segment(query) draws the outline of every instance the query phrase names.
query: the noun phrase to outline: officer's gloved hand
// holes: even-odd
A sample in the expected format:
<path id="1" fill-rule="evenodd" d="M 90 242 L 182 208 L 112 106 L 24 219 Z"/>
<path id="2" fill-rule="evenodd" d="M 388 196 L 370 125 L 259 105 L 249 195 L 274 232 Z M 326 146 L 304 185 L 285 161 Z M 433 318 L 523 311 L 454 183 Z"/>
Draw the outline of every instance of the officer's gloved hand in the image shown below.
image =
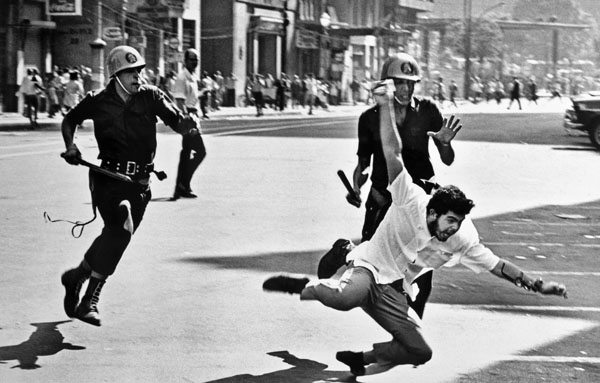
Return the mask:
<path id="1" fill-rule="evenodd" d="M 68 163 L 72 165 L 77 165 L 80 163 L 81 157 L 81 153 L 75 144 L 74 143 L 70 145 L 69 145 L 68 149 L 63 153 L 61 155 L 65 160 Z"/>

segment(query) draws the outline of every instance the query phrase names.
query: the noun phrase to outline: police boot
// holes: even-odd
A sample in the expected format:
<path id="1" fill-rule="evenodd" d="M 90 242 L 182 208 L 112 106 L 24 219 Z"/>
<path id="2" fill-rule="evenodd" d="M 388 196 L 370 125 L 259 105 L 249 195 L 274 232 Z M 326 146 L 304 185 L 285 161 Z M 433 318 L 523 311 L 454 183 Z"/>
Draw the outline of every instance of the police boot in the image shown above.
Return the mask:
<path id="1" fill-rule="evenodd" d="M 99 313 L 97 307 L 99 300 L 101 290 L 105 282 L 106 281 L 95 277 L 91 277 L 88 284 L 86 292 L 76 310 L 76 317 L 85 322 L 99 327 L 101 324 Z"/>
<path id="2" fill-rule="evenodd" d="M 64 307 L 65 314 L 70 317 L 75 317 L 75 311 L 79 301 L 80 292 L 83 284 L 90 276 L 91 272 L 89 269 L 84 266 L 84 261 L 78 267 L 67 271 L 62 275 L 61 280 L 62 283 L 65 288 Z"/>

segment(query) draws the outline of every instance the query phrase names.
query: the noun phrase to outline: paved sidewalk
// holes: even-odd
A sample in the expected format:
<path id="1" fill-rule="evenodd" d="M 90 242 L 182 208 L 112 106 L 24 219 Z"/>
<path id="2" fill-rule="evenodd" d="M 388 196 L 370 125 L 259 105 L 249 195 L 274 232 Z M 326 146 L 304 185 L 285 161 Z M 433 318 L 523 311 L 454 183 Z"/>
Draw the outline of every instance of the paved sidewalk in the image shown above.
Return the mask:
<path id="1" fill-rule="evenodd" d="M 508 100 L 504 99 L 500 104 L 496 104 L 493 100 L 489 102 L 480 102 L 476 104 L 462 100 L 457 100 L 457 107 L 451 106 L 447 100 L 441 109 L 444 115 L 457 114 L 489 113 L 493 114 L 520 113 L 564 113 L 571 103 L 569 97 L 563 97 L 562 100 L 539 99 L 538 104 L 530 104 L 527 99 L 522 99 L 522 110 L 518 110 L 518 104 L 513 104 L 511 109 L 507 109 Z M 327 109 L 315 108 L 312 115 L 308 114 L 308 108 L 288 108 L 281 112 L 268 108 L 264 109 L 264 115 L 260 119 L 280 118 L 284 116 L 288 118 L 320 118 L 336 116 L 358 116 L 369 106 L 362 103 L 355 105 L 347 104 L 336 106 L 331 106 Z M 254 107 L 223 107 L 216 111 L 210 111 L 209 120 L 258 118 Z M 8 112 L 0 114 L 0 131 L 23 130 L 31 129 L 28 119 L 17 113 Z M 48 118 L 46 113 L 40 113 L 38 121 L 39 129 L 59 129 L 63 117 Z"/>

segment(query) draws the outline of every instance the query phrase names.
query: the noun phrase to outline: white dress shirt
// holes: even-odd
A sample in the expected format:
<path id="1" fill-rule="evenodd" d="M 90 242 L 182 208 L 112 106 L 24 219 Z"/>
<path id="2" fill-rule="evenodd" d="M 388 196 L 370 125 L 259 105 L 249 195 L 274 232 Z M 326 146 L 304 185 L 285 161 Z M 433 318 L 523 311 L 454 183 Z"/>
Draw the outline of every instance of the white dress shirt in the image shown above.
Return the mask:
<path id="1" fill-rule="evenodd" d="M 199 109 L 199 101 L 198 76 L 194 73 L 190 73 L 187 68 L 183 68 L 183 69 L 178 75 L 175 84 L 173 94 L 174 99 L 183 99 L 185 107 L 188 108 Z"/>
<path id="2" fill-rule="evenodd" d="M 444 265 L 449 267 L 460 263 L 477 273 L 492 270 L 500 259 L 493 252 L 480 243 L 478 233 L 470 218 L 466 217 L 458 231 L 445 242 L 441 242 L 429 232 L 426 221 L 427 205 L 430 198 L 422 189 L 413 183 L 407 171 L 403 170 L 388 188 L 392 196 L 392 203 L 384 218 L 371 239 L 359 245 L 346 257 L 354 262 L 354 266 L 363 267 L 371 270 L 377 284 L 389 284 L 400 279 L 404 279 L 403 287 L 406 293 L 414 299 L 417 293 L 411 284 L 419 274 L 428 269 L 436 269 Z"/>

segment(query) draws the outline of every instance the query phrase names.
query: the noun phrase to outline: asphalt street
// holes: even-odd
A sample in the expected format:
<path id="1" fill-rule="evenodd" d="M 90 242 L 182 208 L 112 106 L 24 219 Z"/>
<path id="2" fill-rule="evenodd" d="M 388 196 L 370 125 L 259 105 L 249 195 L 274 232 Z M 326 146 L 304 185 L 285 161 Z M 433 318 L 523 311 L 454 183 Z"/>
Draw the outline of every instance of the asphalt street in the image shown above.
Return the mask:
<path id="1" fill-rule="evenodd" d="M 265 278 L 280 272 L 315 275 L 317 261 L 337 237 L 359 238 L 364 210 L 347 205 L 336 170 L 351 172 L 355 163 L 357 113 L 322 114 L 311 120 L 303 115 L 258 120 L 235 116 L 203 123 L 208 155 L 192 184 L 200 198 L 170 202 L 181 138 L 161 127 L 156 165 L 170 175 L 164 182 L 153 181 L 153 200 L 115 275 L 106 283 L 100 303 L 103 326 L 98 328 L 67 318 L 62 311 L 61 272 L 77 263 L 101 227 L 100 219 L 89 225 L 78 240 L 71 237 L 69 224 L 44 222 L 44 211 L 54 219 L 88 220 L 92 215 L 85 168 L 68 166 L 58 155 L 64 148 L 57 129 L 0 131 L 0 153 L 2 228 L 0 295 L 0 382 L 342 382 L 600 382 L 600 299 L 595 293 L 600 275 L 600 180 L 595 176 L 598 154 L 584 137 L 567 137 L 560 127 L 562 114 L 543 111 L 536 113 L 471 113 L 457 110 L 465 126 L 454 144 L 458 158 L 447 168 L 432 154 L 438 182 L 458 184 L 477 204 L 472 214 L 484 243 L 498 253 L 546 280 L 564 281 L 569 289 L 569 299 L 535 296 L 489 275 L 476 275 L 463 268 L 446 268 L 435 273 L 434 291 L 422 322 L 435 354 L 424 367 L 400 366 L 387 371 L 369 370 L 369 375 L 354 380 L 344 365 L 335 360 L 336 350 L 363 350 L 390 337 L 359 310 L 340 312 L 284 294 L 265 293 L 260 288 Z M 97 151 L 91 128 L 84 127 L 76 139 L 86 159 L 94 161 Z"/>

